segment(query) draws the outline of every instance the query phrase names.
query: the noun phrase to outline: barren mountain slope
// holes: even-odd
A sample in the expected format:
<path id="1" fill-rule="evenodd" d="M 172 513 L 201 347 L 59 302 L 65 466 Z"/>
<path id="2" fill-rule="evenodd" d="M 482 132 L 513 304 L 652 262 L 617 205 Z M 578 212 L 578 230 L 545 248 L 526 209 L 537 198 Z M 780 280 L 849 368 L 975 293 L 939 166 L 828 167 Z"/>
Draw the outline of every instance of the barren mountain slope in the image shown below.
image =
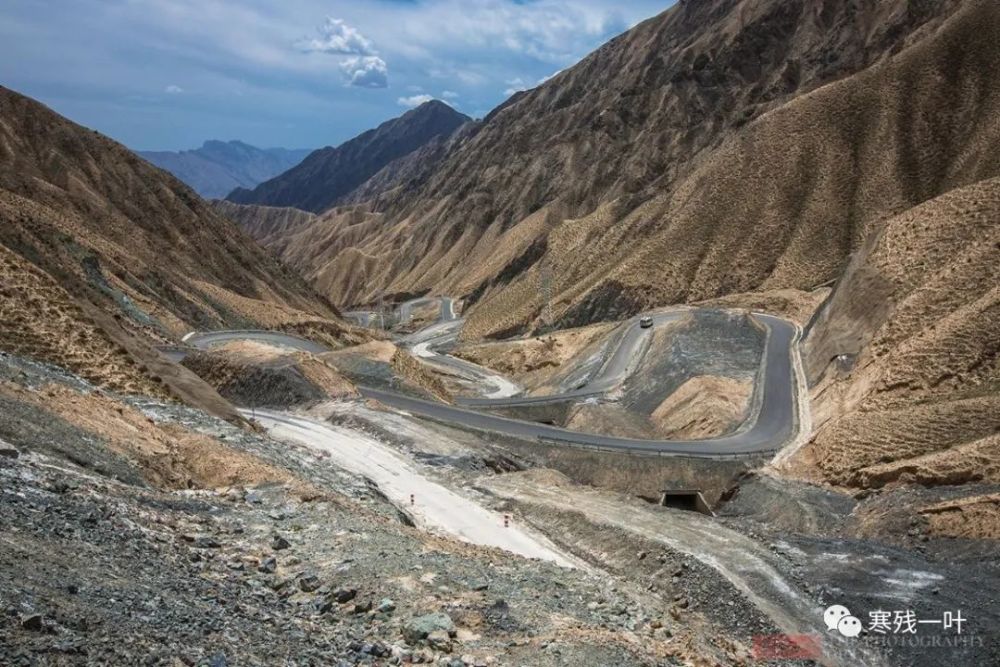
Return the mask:
<path id="1" fill-rule="evenodd" d="M 391 162 L 407 155 L 433 141 L 450 135 L 471 119 L 439 101 L 430 101 L 335 148 L 329 147 L 313 152 L 299 165 L 251 190 L 236 189 L 227 198 L 235 203 L 293 207 L 317 213 L 327 210 Z"/>
<path id="2" fill-rule="evenodd" d="M 345 241 L 332 226 L 321 257 L 305 259 L 308 272 L 346 278 L 354 273 L 353 263 L 377 257 L 379 270 L 361 293 L 334 280 L 320 287 L 343 303 L 369 302 L 374 294 L 434 291 L 486 297 L 521 277 L 546 254 L 548 233 L 561 225 L 564 250 L 550 252 L 556 278 L 566 285 L 580 285 L 579 275 L 569 275 L 570 265 L 616 291 L 607 273 L 669 223 L 671 214 L 652 200 L 676 194 L 675 207 L 696 194 L 691 176 L 720 145 L 737 140 L 754 119 L 765 120 L 768 112 L 830 81 L 848 77 L 936 31 L 958 3 L 945 0 L 914 3 L 903 1 L 846 3 L 838 1 L 716 0 L 681 4 L 613 40 L 578 64 L 533 91 L 519 94 L 488 116 L 473 136 L 457 144 L 433 175 L 375 208 L 386 218 L 359 243 Z M 516 318 L 523 328 L 536 309 L 530 301 L 536 286 L 515 286 L 502 297 L 505 304 L 519 307 Z M 671 283 L 677 267 L 659 267 L 646 282 L 667 285 L 663 297 L 683 297 L 697 267 L 686 266 L 679 291 Z M 846 253 L 841 230 L 832 230 L 837 242 L 834 256 L 799 283 L 829 280 Z M 717 226 L 724 237 L 727 211 L 704 210 L 697 223 L 707 238 Z M 617 304 L 634 311 L 638 301 L 661 297 L 635 289 Z M 615 315 L 606 305 L 592 307 L 572 321 Z M 706 247 L 682 248 L 686 265 L 696 264 Z M 800 163 L 785 198 L 811 186 L 800 181 Z M 565 295 L 562 311 L 583 301 L 583 291 Z M 755 288 L 767 278 L 766 274 L 739 281 Z M 770 161 L 752 165 L 766 173 L 779 149 L 773 148 Z M 775 250 L 761 261 L 765 269 L 778 258 Z M 575 253 L 582 248 L 594 254 L 580 263 Z M 742 194 L 744 186 L 722 186 L 731 194 Z M 701 190 L 715 191 L 712 183 L 702 181 Z"/>
<path id="3" fill-rule="evenodd" d="M 357 248 L 366 239 L 378 234 L 384 216 L 372 213 L 367 205 L 359 205 L 334 208 L 319 216 L 291 208 L 240 205 L 229 202 L 216 202 L 217 210 L 239 224 L 255 236 L 259 241 L 278 254 L 284 262 L 299 269 L 302 275 L 321 293 L 343 306 L 351 303 L 344 295 L 361 293 L 373 282 L 379 280 L 390 267 L 383 266 L 377 257 Z M 344 253 L 352 259 L 346 262 L 333 261 Z"/>
<path id="4" fill-rule="evenodd" d="M 804 349 L 819 430 L 791 467 L 816 466 L 823 479 L 837 484 L 861 487 L 880 487 L 890 483 L 955 484 L 977 481 L 1000 482 L 1000 178 L 994 178 L 950 193 L 896 217 L 859 252 L 809 330 Z"/>
<path id="5" fill-rule="evenodd" d="M 224 200 L 215 200 L 210 202 L 215 210 L 236 223 L 259 242 L 267 246 L 280 256 L 292 235 L 300 228 L 313 222 L 318 218 L 315 214 L 289 207 L 275 207 L 237 204 Z"/>
<path id="6" fill-rule="evenodd" d="M 350 335 L 330 304 L 231 222 L 216 213 L 184 185 L 107 138 L 72 123 L 34 101 L 0 87 L 0 233 L 5 279 L 1 305 L 7 321 L 0 348 L 62 364 L 98 383 L 148 393 L 152 368 L 161 364 L 146 343 L 175 340 L 192 329 L 268 326 L 293 329 L 309 326 L 323 332 L 329 343 Z M 164 378 L 189 384 L 194 377 Z M 130 365 L 128 357 L 142 361 Z"/>

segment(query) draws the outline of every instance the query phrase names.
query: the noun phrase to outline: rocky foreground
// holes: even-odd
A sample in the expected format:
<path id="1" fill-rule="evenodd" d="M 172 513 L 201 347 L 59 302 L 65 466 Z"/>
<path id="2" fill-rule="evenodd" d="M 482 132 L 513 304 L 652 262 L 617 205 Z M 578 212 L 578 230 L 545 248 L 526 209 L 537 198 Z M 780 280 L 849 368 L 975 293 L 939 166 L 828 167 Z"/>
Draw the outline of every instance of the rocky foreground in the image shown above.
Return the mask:
<path id="1" fill-rule="evenodd" d="M 26 394 L 69 390 L 81 400 L 94 399 L 99 390 L 59 370 L 0 354 L 3 407 L 0 416 L 0 665 L 350 665 L 355 664 L 536 665 L 644 665 L 685 663 L 690 655 L 714 655 L 728 663 L 736 657 L 734 645 L 721 639 L 704 643 L 677 626 L 676 620 L 608 576 L 561 567 L 430 535 L 410 527 L 406 516 L 363 479 L 336 469 L 322 454 L 276 442 L 188 408 L 152 400 L 119 397 L 123 411 L 140 410 L 157 427 L 169 424 L 198 432 L 291 475 L 288 482 L 162 491 L 145 482 L 143 471 L 112 452 L 96 463 L 95 454 L 103 437 L 53 415 L 43 418 L 30 402 L 9 397 L 14 383 Z"/>

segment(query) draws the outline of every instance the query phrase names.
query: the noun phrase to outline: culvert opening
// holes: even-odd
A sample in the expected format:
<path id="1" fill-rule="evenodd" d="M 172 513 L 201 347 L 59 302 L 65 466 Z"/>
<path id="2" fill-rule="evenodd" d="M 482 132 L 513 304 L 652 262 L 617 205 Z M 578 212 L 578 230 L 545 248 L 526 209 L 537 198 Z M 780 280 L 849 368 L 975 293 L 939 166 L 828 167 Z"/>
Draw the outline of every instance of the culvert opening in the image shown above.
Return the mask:
<path id="1" fill-rule="evenodd" d="M 704 498 L 700 489 L 671 489 L 662 491 L 659 503 L 661 506 L 670 507 L 676 509 L 701 513 L 711 516 L 714 514 Z"/>

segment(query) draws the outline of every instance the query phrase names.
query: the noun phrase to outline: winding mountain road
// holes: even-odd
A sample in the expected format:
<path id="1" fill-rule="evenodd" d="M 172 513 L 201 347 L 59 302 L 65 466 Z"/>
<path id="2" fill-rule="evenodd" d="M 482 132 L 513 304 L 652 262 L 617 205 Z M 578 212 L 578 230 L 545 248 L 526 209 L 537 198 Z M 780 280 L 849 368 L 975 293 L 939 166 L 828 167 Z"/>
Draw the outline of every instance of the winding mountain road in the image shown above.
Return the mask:
<path id="1" fill-rule="evenodd" d="M 412 354 L 424 361 L 462 378 L 479 388 L 483 388 L 488 400 L 502 400 L 523 393 L 522 387 L 504 376 L 476 364 L 445 354 L 438 352 L 439 347 L 453 343 L 461 329 L 464 320 L 455 320 L 443 321 L 398 340 L 399 344 L 409 349 Z M 456 399 L 460 404 L 477 399 Z"/>
<path id="2" fill-rule="evenodd" d="M 269 345 L 303 351 L 315 354 L 328 353 L 330 349 L 318 343 L 295 336 L 278 332 L 259 330 L 234 330 L 192 333 L 188 335 L 182 341 L 188 345 L 202 349 L 206 349 L 236 340 L 247 340 L 265 343 Z"/>
<path id="3" fill-rule="evenodd" d="M 772 315 L 754 314 L 754 318 L 768 331 L 755 391 L 758 410 L 739 430 L 726 436 L 702 440 L 645 440 L 579 432 L 554 426 L 497 416 L 470 409 L 578 400 L 601 395 L 618 386 L 634 368 L 634 360 L 652 329 L 641 328 L 637 317 L 630 321 L 628 329 L 596 378 L 585 386 L 571 392 L 542 397 L 518 397 L 465 399 L 464 406 L 452 406 L 367 387 L 358 387 L 362 395 L 411 414 L 459 425 L 517 437 L 611 451 L 718 459 L 747 457 L 775 453 L 796 436 L 798 415 L 797 376 L 793 359 L 799 331 L 792 323 Z M 286 334 L 260 331 L 219 331 L 188 336 L 184 342 L 203 349 L 232 340 L 255 340 L 317 353 L 327 351 L 322 345 Z M 419 347 L 435 339 L 435 329 L 448 332 L 461 324 L 440 323 L 430 326 L 431 338 L 415 344 L 420 352 L 430 352 L 430 345 Z M 491 372 L 464 361 L 431 353 L 435 361 L 475 368 L 488 376 Z M 653 315 L 655 327 L 671 322 L 689 311 Z M 450 305 L 442 310 L 442 317 L 455 315 Z"/>
<path id="4" fill-rule="evenodd" d="M 492 415 L 465 408 L 431 402 L 374 389 L 362 388 L 362 393 L 387 405 L 421 416 L 519 437 L 606 450 L 704 458 L 731 458 L 776 452 L 796 434 L 798 409 L 796 392 L 797 382 L 792 356 L 799 332 L 793 324 L 774 316 L 755 314 L 754 317 L 768 330 L 758 378 L 759 410 L 740 430 L 726 436 L 703 440 L 645 440 L 579 432 L 553 426 Z M 634 350 L 641 345 L 644 332 L 636 322 L 606 365 L 611 372 L 602 374 L 594 383 L 573 392 L 544 397 L 504 399 L 474 399 L 477 407 L 519 405 L 581 399 L 605 393 L 628 370 Z M 672 320 L 667 315 L 653 316 L 657 325 Z"/>
<path id="5" fill-rule="evenodd" d="M 401 304 L 394 309 L 391 324 L 399 324 L 407 322 L 412 318 L 412 312 L 414 308 L 438 302 L 440 306 L 439 322 L 444 322 L 456 320 L 457 316 L 454 310 L 454 299 L 450 297 L 423 297 L 410 300 Z M 378 316 L 378 312 L 361 310 L 344 312 L 343 317 L 354 321 L 361 326 L 370 326 Z"/>
<path id="6" fill-rule="evenodd" d="M 519 396 L 520 390 L 509 393 L 505 396 L 491 395 L 484 398 L 456 398 L 456 403 L 465 407 L 491 408 L 539 405 L 580 400 L 604 395 L 619 387 L 632 373 L 643 349 L 649 340 L 654 328 L 642 328 L 639 323 L 640 316 L 636 316 L 625 324 L 625 332 L 619 338 L 614 349 L 594 378 L 574 390 L 543 396 Z M 411 349 L 418 356 L 428 361 L 453 368 L 460 371 L 478 369 L 482 372 L 482 367 L 451 356 L 435 353 L 434 349 L 450 343 L 457 337 L 457 328 L 439 328 L 439 332 Z M 650 314 L 656 327 L 674 322 L 688 315 L 690 311 Z M 411 338 L 403 338 L 403 345 L 412 346 Z M 434 330 L 429 327 L 425 332 Z"/>

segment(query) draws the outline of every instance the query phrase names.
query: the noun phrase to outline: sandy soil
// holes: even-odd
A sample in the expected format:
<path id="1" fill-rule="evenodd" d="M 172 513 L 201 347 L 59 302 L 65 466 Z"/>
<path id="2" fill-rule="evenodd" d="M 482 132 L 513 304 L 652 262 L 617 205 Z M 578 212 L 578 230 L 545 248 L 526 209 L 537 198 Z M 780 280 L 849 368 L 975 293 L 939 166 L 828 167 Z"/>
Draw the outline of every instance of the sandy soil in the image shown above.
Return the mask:
<path id="1" fill-rule="evenodd" d="M 514 379 L 532 393 L 541 388 L 550 386 L 563 368 L 570 367 L 584 357 L 617 326 L 611 323 L 558 331 L 543 336 L 499 343 L 461 344 L 451 352 L 455 356 L 497 371 Z"/>
<path id="2" fill-rule="evenodd" d="M 293 352 L 253 341 L 237 341 L 206 351 L 191 353 L 184 359 L 183 364 L 217 389 L 222 396 L 235 403 L 247 407 L 288 407 L 299 404 L 333 399 L 358 397 L 357 392 L 353 384 L 333 367 L 318 356 L 303 352 Z"/>
<path id="3" fill-rule="evenodd" d="M 378 367 L 383 367 L 386 382 L 394 382 L 398 379 L 435 397 L 446 402 L 451 402 L 452 396 L 442 379 L 431 369 L 391 342 L 382 340 L 367 343 L 346 349 L 320 355 L 320 358 L 346 373 L 358 367 L 359 363 L 372 362 Z"/>
<path id="4" fill-rule="evenodd" d="M 988 494 L 977 496 L 966 497 L 956 501 L 948 501 L 925 507 L 918 510 L 927 518 L 932 534 L 959 538 L 1000 539 L 1000 494 Z"/>
<path id="5" fill-rule="evenodd" d="M 248 454 L 232 449 L 215 439 L 186 429 L 174 424 L 157 424 L 135 409 L 111 397 L 95 393 L 81 393 L 62 385 L 52 384 L 35 391 L 4 382 L 0 384 L 0 395 L 35 406 L 105 440 L 112 451 L 133 462 L 149 485 L 169 489 L 212 488 L 236 485 L 254 485 L 266 483 L 291 483 L 304 493 L 315 494 L 316 490 L 299 483 L 286 471 L 280 470 Z"/>
<path id="6" fill-rule="evenodd" d="M 698 439 L 715 437 L 730 432 L 745 420 L 753 387 L 753 382 L 713 376 L 700 376 L 687 381 L 661 403 L 650 417 L 660 433 L 668 439 Z"/>
<path id="7" fill-rule="evenodd" d="M 373 341 L 344 350 L 331 352 L 322 356 L 326 359 L 333 360 L 349 356 L 355 356 L 362 357 L 369 360 L 387 363 L 391 362 L 398 348 L 392 343 L 388 341 Z"/>
<path id="8" fill-rule="evenodd" d="M 647 439 L 654 439 L 659 435 L 647 416 L 635 413 L 620 405 L 611 403 L 607 404 L 599 404 L 583 403 L 573 408 L 567 419 L 565 427 L 573 430 L 590 433 L 599 433 L 621 437 Z"/>
<path id="9" fill-rule="evenodd" d="M 426 390 L 439 399 L 450 403 L 454 398 L 441 380 L 434 372 L 403 349 L 397 348 L 391 360 L 391 366 L 394 372 L 404 380 Z"/>

